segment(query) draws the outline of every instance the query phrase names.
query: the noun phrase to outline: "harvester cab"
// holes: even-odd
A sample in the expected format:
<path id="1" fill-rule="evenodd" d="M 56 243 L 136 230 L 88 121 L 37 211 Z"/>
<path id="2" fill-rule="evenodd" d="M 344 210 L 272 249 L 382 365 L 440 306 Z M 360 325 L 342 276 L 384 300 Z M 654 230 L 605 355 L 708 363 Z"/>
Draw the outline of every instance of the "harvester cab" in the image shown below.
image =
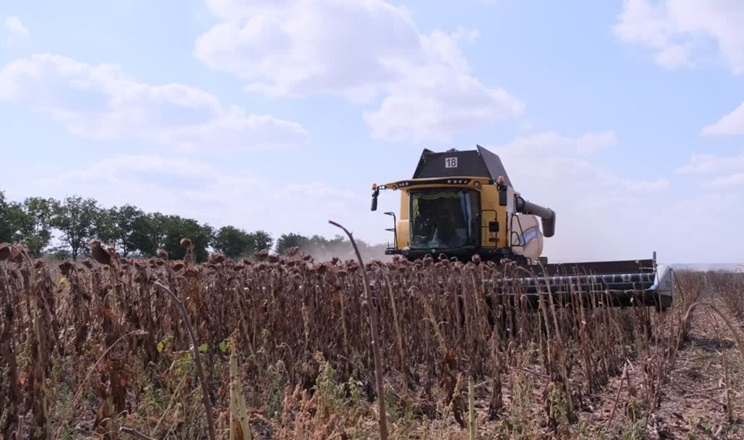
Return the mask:
<path id="1" fill-rule="evenodd" d="M 401 191 L 401 203 L 398 217 L 394 216 L 394 244 L 385 251 L 389 255 L 401 255 L 412 260 L 428 254 L 466 260 L 477 254 L 484 260 L 497 261 L 506 258 L 527 264 L 535 264 L 539 261 L 546 262 L 541 256 L 543 249 L 543 238 L 554 236 L 556 215 L 554 211 L 526 200 L 514 189 L 499 156 L 478 145 L 476 150 L 460 151 L 453 149 L 443 152 L 434 152 L 425 148 L 411 179 L 373 186 L 372 211 L 376 210 L 379 191 L 389 189 Z"/>
<path id="2" fill-rule="evenodd" d="M 477 144 L 476 150 L 449 150 L 439 153 L 424 148 L 412 178 L 379 185 L 372 184 L 372 211 L 376 211 L 380 191 L 389 190 L 400 191 L 399 213 L 385 212 L 393 218 L 393 244 L 384 251 L 388 255 L 399 255 L 411 261 L 421 259 L 427 256 L 468 261 L 476 255 L 483 261 L 499 263 L 505 259 L 539 272 L 540 276 L 529 278 L 528 288 L 537 291 L 541 282 L 550 284 L 555 288 L 576 289 L 576 282 L 590 282 L 594 291 L 599 285 L 603 291 L 612 291 L 621 306 L 632 303 L 631 297 L 638 292 L 644 292 L 643 302 L 651 295 L 655 304 L 665 308 L 671 304 L 672 286 L 672 270 L 668 267 L 659 274 L 654 254 L 654 259 L 577 263 L 549 264 L 543 254 L 543 239 L 555 236 L 556 213 L 551 209 L 527 200 L 515 189 L 499 156 Z"/>

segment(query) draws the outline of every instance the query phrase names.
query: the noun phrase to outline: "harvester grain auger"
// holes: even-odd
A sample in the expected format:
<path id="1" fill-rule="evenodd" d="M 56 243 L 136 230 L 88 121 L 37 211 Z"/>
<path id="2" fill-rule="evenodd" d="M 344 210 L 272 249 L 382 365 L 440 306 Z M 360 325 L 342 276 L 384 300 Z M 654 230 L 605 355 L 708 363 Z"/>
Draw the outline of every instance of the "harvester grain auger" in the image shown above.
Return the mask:
<path id="1" fill-rule="evenodd" d="M 475 150 L 435 152 L 425 148 L 411 179 L 372 186 L 372 211 L 377 211 L 377 199 L 381 190 L 401 191 L 399 213 L 385 212 L 393 217 L 393 244 L 385 250 L 386 255 L 399 255 L 411 261 L 431 256 L 468 261 L 475 258 L 500 264 L 510 260 L 516 268 L 508 271 L 509 275 L 489 282 L 498 284 L 497 288 L 505 295 L 526 295 L 534 301 L 543 292 L 574 302 L 577 296 L 597 298 L 606 306 L 654 306 L 663 310 L 671 306 L 673 291 L 673 272 L 671 267 L 657 265 L 655 251 L 651 259 L 549 264 L 543 255 L 543 237 L 552 237 L 555 232 L 556 215 L 553 210 L 525 200 L 514 188 L 499 156 L 478 145 Z"/>

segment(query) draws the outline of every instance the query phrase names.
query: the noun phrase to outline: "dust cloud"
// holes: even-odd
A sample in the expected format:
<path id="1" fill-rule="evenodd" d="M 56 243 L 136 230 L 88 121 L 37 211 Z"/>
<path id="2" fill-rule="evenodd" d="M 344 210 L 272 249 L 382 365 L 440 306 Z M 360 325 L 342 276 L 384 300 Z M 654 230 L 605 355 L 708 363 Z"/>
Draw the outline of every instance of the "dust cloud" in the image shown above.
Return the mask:
<path id="1" fill-rule="evenodd" d="M 357 258 L 352 244 L 348 241 L 328 246 L 308 244 L 300 247 L 299 251 L 310 256 L 317 262 L 331 261 L 334 257 L 343 260 L 355 259 Z M 381 261 L 385 262 L 392 261 L 392 256 L 386 255 L 384 252 L 387 246 L 383 244 L 373 246 L 357 242 L 358 248 L 364 262 L 367 263 L 373 261 Z"/>

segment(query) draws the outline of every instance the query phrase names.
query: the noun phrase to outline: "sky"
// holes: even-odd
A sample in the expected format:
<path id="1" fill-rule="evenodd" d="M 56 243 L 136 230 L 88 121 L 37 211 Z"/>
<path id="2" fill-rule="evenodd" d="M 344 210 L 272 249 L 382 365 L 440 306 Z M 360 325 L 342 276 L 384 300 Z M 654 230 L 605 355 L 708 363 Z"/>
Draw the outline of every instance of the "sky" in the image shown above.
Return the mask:
<path id="1" fill-rule="evenodd" d="M 664 263 L 744 263 L 744 147 L 744 27 L 744 3 L 738 0 L 639 0 L 611 1 L 463 0 L 457 4 L 436 0 L 387 1 L 383 0 L 128 0 L 120 2 L 7 0 L 0 5 L 0 115 L 2 126 L 0 187 L 12 201 L 34 196 L 62 198 L 75 194 L 94 198 L 107 207 L 129 203 L 146 210 L 192 217 L 216 227 L 230 224 L 250 231 L 264 229 L 276 237 L 285 232 L 331 236 L 341 232 L 327 221 L 338 221 L 369 243 L 392 242 L 390 217 L 382 212 L 399 209 L 399 193 L 382 192 L 377 213 L 370 211 L 371 184 L 410 178 L 422 150 L 472 149 L 479 144 L 500 156 L 516 189 L 526 199 L 556 211 L 556 235 L 545 239 L 544 254 L 552 261 L 650 258 L 653 252 Z"/>

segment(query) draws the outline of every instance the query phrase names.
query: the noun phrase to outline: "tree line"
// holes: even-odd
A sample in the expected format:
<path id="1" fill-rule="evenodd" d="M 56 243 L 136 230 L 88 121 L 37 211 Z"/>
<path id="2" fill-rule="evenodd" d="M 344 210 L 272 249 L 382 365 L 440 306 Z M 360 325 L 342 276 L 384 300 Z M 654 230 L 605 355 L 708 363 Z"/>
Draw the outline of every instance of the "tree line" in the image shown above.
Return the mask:
<path id="1" fill-rule="evenodd" d="M 211 251 L 218 251 L 233 259 L 251 257 L 256 251 L 267 250 L 282 254 L 289 248 L 296 247 L 316 258 L 352 256 L 353 250 L 345 236 L 337 235 L 330 239 L 319 235 L 307 236 L 296 233 L 285 233 L 274 239 L 267 231 L 259 230 L 251 232 L 229 225 L 216 228 L 206 223 L 177 215 L 168 215 L 157 212 L 146 212 L 131 204 L 104 208 L 96 199 L 73 195 L 58 201 L 53 198 L 29 197 L 20 202 L 7 200 L 4 191 L 0 191 L 0 242 L 18 243 L 24 245 L 32 257 L 48 256 L 76 260 L 89 254 L 89 241 L 97 239 L 124 257 L 154 257 L 159 249 L 164 249 L 172 259 L 182 259 L 187 251 L 180 244 L 181 238 L 188 237 L 193 244 L 194 255 L 197 261 L 205 261 Z M 373 246 L 354 238 L 363 254 L 380 257 L 384 245 Z M 60 245 L 51 246 L 55 236 L 59 239 Z"/>

